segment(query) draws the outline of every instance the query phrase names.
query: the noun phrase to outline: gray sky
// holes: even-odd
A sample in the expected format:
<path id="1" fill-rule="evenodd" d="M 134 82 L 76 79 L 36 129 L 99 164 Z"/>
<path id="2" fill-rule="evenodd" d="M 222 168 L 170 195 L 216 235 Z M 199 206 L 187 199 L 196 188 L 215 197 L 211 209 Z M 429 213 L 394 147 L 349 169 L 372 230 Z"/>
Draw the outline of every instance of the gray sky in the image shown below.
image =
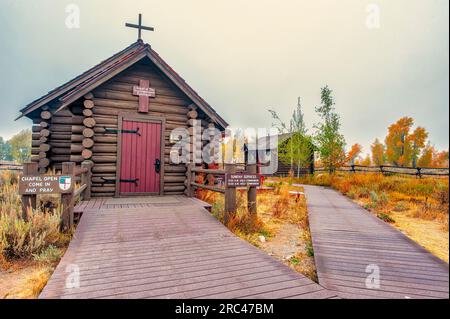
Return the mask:
<path id="1" fill-rule="evenodd" d="M 270 127 L 272 121 L 266 109 L 273 108 L 288 121 L 299 95 L 302 99 L 307 124 L 310 128 L 318 120 L 313 108 L 320 103 L 320 88 L 327 84 L 333 89 L 348 146 L 356 142 L 364 146 L 363 152 L 369 152 L 370 143 L 377 137 L 384 139 L 388 125 L 403 116 L 413 116 L 417 125 L 424 126 L 430 133 L 430 139 L 439 149 L 448 148 L 449 117 L 449 4 L 447 0 L 390 0 L 382 1 L 346 0 L 272 1 L 258 0 L 236 1 L 190 0 L 141 1 L 27 0 L 0 0 L 0 105 L 2 112 L 0 120 L 0 136 L 8 137 L 32 123 L 28 120 L 13 121 L 21 107 L 135 41 L 137 32 L 123 26 L 125 22 L 137 22 L 137 13 L 143 13 L 144 24 L 154 26 L 156 32 L 145 32 L 143 37 L 169 64 L 234 127 Z M 66 28 L 66 6 L 73 3 L 80 7 L 80 29 Z M 373 21 L 374 11 L 366 12 L 369 4 L 376 4 L 379 9 L 379 28 L 368 28 L 366 21 Z"/>

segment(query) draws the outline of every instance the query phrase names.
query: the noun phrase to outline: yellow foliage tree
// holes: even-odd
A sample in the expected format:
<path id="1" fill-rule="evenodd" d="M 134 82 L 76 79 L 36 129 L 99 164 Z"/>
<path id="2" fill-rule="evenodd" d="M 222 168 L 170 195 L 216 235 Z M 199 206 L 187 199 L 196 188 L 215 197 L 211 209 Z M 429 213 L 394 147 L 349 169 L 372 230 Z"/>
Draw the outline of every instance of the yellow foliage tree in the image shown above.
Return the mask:
<path id="1" fill-rule="evenodd" d="M 372 157 L 372 161 L 375 165 L 379 166 L 384 164 L 385 162 L 385 149 L 384 145 L 380 142 L 378 138 L 377 138 L 371 146 Z"/>

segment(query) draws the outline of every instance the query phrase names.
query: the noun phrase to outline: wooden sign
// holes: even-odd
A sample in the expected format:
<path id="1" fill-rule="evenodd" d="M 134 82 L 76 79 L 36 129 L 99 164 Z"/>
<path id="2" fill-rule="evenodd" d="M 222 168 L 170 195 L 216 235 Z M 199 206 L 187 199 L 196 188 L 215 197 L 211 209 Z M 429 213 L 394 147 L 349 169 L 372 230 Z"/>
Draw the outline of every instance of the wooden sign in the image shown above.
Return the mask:
<path id="1" fill-rule="evenodd" d="M 155 97 L 155 89 L 147 87 L 134 86 L 133 89 L 133 95 L 142 96 Z"/>
<path id="2" fill-rule="evenodd" d="M 149 98 L 151 97 L 155 97 L 156 93 L 154 88 L 150 88 L 150 81 L 148 80 L 139 80 L 139 86 L 134 86 L 133 89 L 133 95 L 139 96 L 139 107 L 138 111 L 142 113 L 148 113 L 149 109 Z"/>
<path id="3" fill-rule="evenodd" d="M 19 194 L 22 195 L 52 194 L 68 193 L 72 192 L 74 185 L 74 180 L 72 176 L 68 175 L 22 175 L 19 179 Z"/>
<path id="4" fill-rule="evenodd" d="M 256 187 L 260 186 L 260 176 L 259 174 L 237 173 L 230 173 L 225 175 L 225 182 L 227 187 Z"/>

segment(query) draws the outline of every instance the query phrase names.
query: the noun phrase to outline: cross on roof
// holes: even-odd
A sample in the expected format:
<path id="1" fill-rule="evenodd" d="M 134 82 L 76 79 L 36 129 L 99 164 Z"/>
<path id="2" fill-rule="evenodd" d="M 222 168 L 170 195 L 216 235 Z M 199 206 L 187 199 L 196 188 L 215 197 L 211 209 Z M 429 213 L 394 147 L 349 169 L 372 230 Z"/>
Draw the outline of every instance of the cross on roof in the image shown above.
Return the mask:
<path id="1" fill-rule="evenodd" d="M 147 27 L 142 25 L 142 14 L 139 14 L 138 23 L 138 25 L 129 23 L 126 23 L 125 26 L 128 27 L 134 28 L 138 29 L 138 40 L 141 40 L 141 31 L 143 30 L 154 31 L 154 28 L 152 27 Z"/>

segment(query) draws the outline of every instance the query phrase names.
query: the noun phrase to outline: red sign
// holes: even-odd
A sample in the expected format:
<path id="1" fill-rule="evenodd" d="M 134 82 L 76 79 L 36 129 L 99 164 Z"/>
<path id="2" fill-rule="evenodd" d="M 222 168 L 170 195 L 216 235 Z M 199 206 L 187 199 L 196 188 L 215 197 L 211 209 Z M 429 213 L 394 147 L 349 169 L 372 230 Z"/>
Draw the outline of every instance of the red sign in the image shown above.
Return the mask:
<path id="1" fill-rule="evenodd" d="M 133 89 L 133 95 L 135 95 L 139 96 L 139 107 L 138 111 L 142 113 L 148 113 L 149 109 L 149 97 L 155 97 L 156 93 L 155 94 L 155 89 L 151 88 L 150 87 L 150 81 L 148 80 L 140 80 L 139 82 L 139 86 L 134 86 Z"/>

